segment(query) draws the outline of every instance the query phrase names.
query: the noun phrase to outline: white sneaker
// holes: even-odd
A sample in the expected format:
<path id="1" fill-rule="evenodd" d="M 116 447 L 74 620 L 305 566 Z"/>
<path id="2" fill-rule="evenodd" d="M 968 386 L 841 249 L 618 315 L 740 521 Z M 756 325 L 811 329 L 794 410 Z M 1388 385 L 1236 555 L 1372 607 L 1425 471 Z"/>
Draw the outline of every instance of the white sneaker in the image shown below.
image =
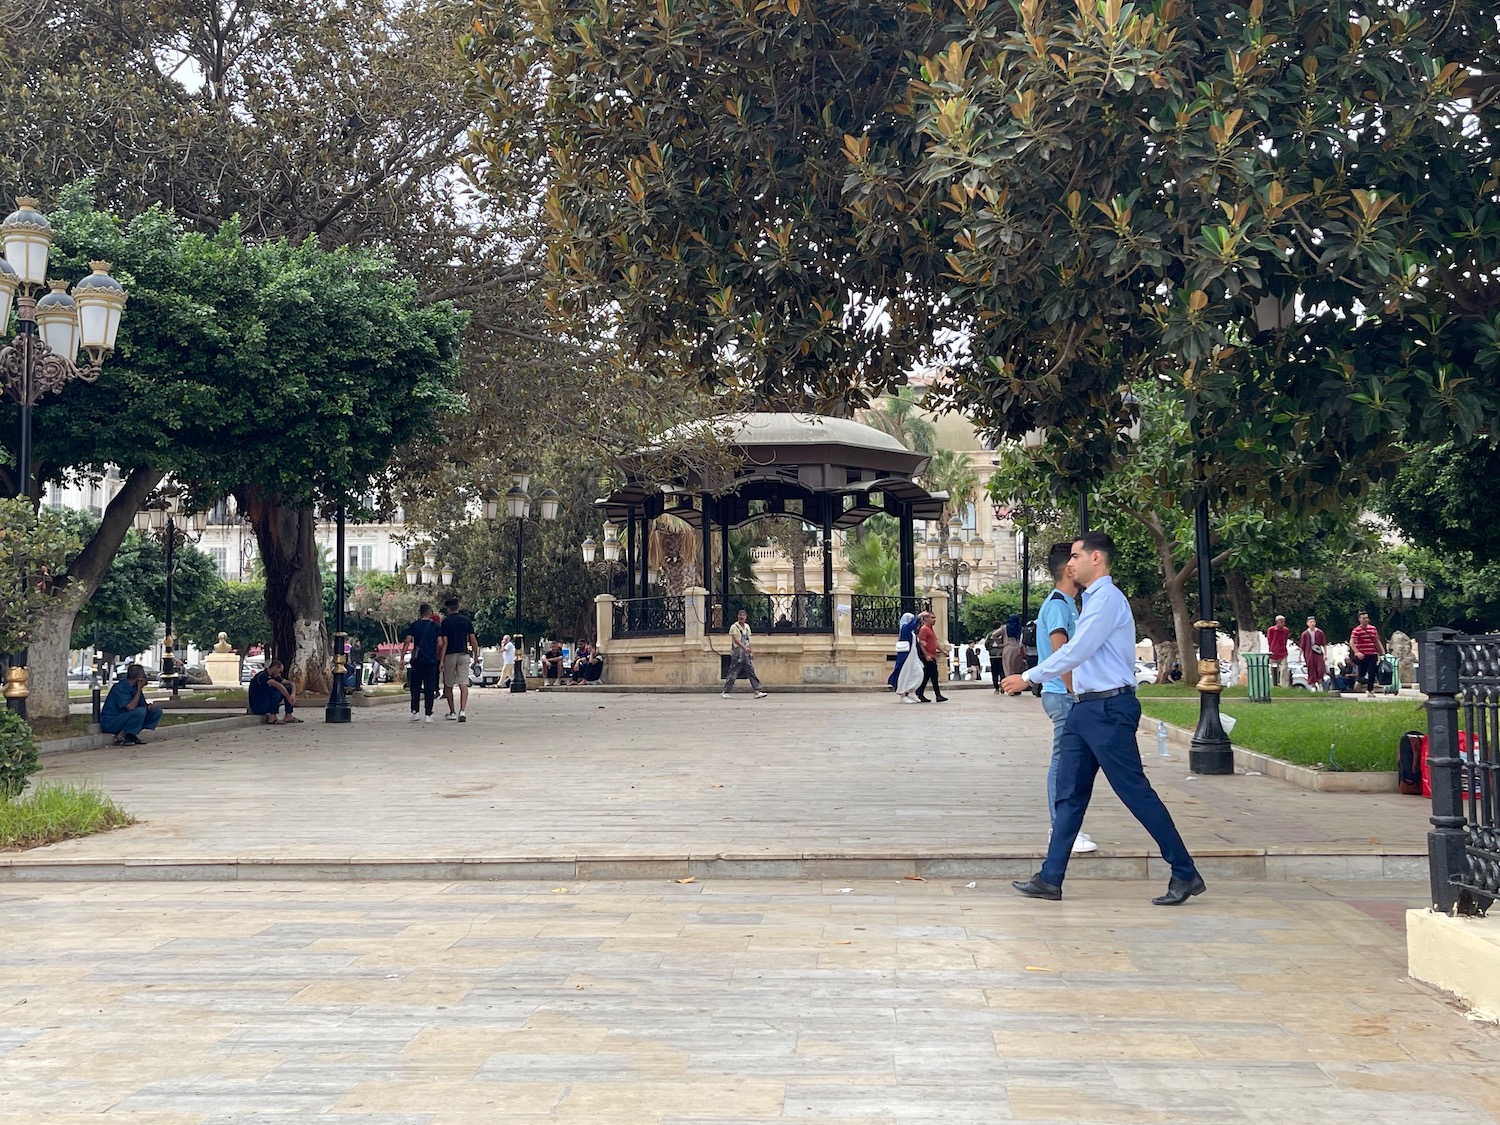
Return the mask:
<path id="1" fill-rule="evenodd" d="M 1076 854 L 1089 853 L 1096 851 L 1098 847 L 1097 843 L 1087 834 L 1080 832 L 1075 839 L 1071 851 Z"/>
<path id="2" fill-rule="evenodd" d="M 466 716 L 466 711 L 460 710 L 458 713 L 458 720 L 460 723 L 464 723 L 467 721 Z"/>
<path id="3" fill-rule="evenodd" d="M 754 696 L 755 699 L 762 699 L 767 698 L 768 694 L 764 691 L 757 691 Z"/>
<path id="4" fill-rule="evenodd" d="M 458 713 L 451 711 L 444 716 L 445 721 L 457 721 L 459 717 Z"/>
<path id="5" fill-rule="evenodd" d="M 721 693 L 721 698 L 728 699 L 732 698 L 731 693 L 727 692 Z"/>
<path id="6" fill-rule="evenodd" d="M 417 711 L 412 711 L 410 714 L 410 719 L 412 722 L 416 722 L 420 720 L 420 713 Z"/>
<path id="7" fill-rule="evenodd" d="M 432 714 L 428 714 L 424 716 L 425 722 L 430 724 L 434 721 Z"/>

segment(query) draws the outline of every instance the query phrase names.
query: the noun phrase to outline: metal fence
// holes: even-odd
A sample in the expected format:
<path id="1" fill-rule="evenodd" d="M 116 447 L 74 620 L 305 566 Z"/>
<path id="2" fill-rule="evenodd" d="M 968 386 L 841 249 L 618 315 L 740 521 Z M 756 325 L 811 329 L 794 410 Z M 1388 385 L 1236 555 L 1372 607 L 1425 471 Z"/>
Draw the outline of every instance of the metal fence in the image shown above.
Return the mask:
<path id="1" fill-rule="evenodd" d="M 805 593 L 729 595 L 727 602 L 720 600 L 713 602 L 710 618 L 714 630 L 722 630 L 735 621 L 740 610 L 746 610 L 748 625 L 757 633 L 788 633 L 795 634 L 832 632 L 832 598 L 825 593 Z"/>
<path id="2" fill-rule="evenodd" d="M 888 595 L 866 595 L 854 594 L 851 599 L 851 625 L 853 634 L 894 634 L 899 630 L 901 617 L 908 612 L 915 613 L 927 607 L 927 600 L 923 598 Z"/>
<path id="3" fill-rule="evenodd" d="M 1461 635 L 1449 629 L 1427 630 L 1421 637 L 1419 683 L 1427 698 L 1426 709 L 1433 829 L 1428 835 L 1431 892 L 1435 909 L 1482 916 L 1500 894 L 1500 794 L 1496 788 L 1500 770 L 1500 635 Z"/>
<path id="4" fill-rule="evenodd" d="M 617 637 L 630 637 L 680 635 L 685 634 L 685 605 L 683 596 L 660 596 L 617 600 L 613 607 L 613 635 Z"/>

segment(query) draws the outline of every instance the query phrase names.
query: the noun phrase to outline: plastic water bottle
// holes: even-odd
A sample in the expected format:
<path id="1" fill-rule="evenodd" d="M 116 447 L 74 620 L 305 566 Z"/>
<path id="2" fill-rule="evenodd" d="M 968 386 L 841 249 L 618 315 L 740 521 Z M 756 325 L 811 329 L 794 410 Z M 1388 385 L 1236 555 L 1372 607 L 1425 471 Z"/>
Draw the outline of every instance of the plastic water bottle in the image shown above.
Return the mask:
<path id="1" fill-rule="evenodd" d="M 1165 723 L 1162 721 L 1158 723 L 1157 740 L 1157 756 L 1161 759 L 1167 759 L 1170 757 L 1168 745 L 1168 737 Z"/>

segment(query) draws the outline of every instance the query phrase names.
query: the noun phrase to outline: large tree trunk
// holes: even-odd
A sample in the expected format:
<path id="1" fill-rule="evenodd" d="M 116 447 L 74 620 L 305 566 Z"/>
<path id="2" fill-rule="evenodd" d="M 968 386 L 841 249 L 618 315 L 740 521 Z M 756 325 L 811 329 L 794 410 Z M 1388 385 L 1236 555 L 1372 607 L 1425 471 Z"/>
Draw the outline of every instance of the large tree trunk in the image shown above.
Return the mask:
<path id="1" fill-rule="evenodd" d="M 257 491 L 248 490 L 240 498 L 241 508 L 254 529 L 265 572 L 265 607 L 271 630 L 270 656 L 282 661 L 298 690 L 312 694 L 327 694 L 331 688 L 329 641 L 324 616 L 319 550 L 315 537 L 315 513 L 310 509 L 289 508 Z"/>
<path id="2" fill-rule="evenodd" d="M 1224 575 L 1228 600 L 1236 618 L 1236 640 L 1235 659 L 1238 660 L 1243 653 L 1257 651 L 1259 644 L 1259 630 L 1255 627 L 1253 597 L 1247 579 L 1241 572 L 1234 570 L 1225 570 Z"/>
<path id="3" fill-rule="evenodd" d="M 1177 648 L 1170 632 L 1160 618 L 1149 597 L 1134 597 L 1129 599 L 1139 627 L 1153 643 L 1153 659 L 1157 662 L 1157 683 L 1167 683 L 1172 660 L 1177 659 Z"/>
<path id="4" fill-rule="evenodd" d="M 71 565 L 55 582 L 56 600 L 35 623 L 27 653 L 29 672 L 28 717 L 39 719 L 65 719 L 68 714 L 68 647 L 78 614 L 93 595 L 109 569 L 143 501 L 162 479 L 162 472 L 137 467 L 130 474 L 105 511 L 97 531 Z"/>
<path id="5" fill-rule="evenodd" d="M 1196 559 L 1190 559 L 1179 568 L 1174 552 L 1172 541 L 1155 513 L 1149 511 L 1144 513 L 1130 512 L 1146 528 L 1156 549 L 1164 578 L 1164 591 L 1172 608 L 1173 624 L 1177 650 L 1182 661 L 1185 680 L 1189 678 L 1189 658 L 1196 650 L 1196 633 L 1192 627 L 1193 618 L 1188 609 L 1186 594 L 1186 582 L 1196 571 Z M 1196 671 L 1195 656 L 1192 670 Z"/>

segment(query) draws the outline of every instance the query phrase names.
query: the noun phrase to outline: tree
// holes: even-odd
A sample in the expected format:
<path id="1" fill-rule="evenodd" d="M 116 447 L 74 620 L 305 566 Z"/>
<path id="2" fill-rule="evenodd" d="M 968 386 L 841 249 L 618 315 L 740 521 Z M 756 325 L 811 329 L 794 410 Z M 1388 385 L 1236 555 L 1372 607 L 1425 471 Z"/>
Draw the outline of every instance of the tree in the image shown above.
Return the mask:
<path id="1" fill-rule="evenodd" d="M 489 0 L 465 43 L 487 117 L 476 135 L 473 169 L 491 189 L 506 198 L 514 175 L 534 175 L 552 231 L 548 259 L 554 298 L 563 307 L 618 318 L 618 342 L 632 357 L 693 383 L 742 388 L 764 405 L 839 412 L 862 403 L 868 392 L 898 385 L 929 337 L 929 308 L 911 297 L 911 277 L 899 253 L 865 250 L 858 239 L 866 217 L 844 204 L 845 135 L 892 131 L 906 81 L 902 59 L 930 43 L 939 23 L 933 12 L 892 0 L 848 6 L 626 3 L 604 9 L 586 0 L 533 0 L 516 8 Z M 540 135 L 544 146 L 518 145 L 517 138 Z"/>
<path id="2" fill-rule="evenodd" d="M 858 527 L 844 534 L 844 563 L 854 576 L 853 592 L 862 595 L 898 595 L 900 591 L 900 555 L 897 528 L 893 519 L 883 513 L 871 517 Z"/>
<path id="3" fill-rule="evenodd" d="M 1492 436 L 1463 441 L 1450 441 L 1415 449 L 1394 478 L 1384 488 L 1375 505 L 1394 520 L 1409 541 L 1437 553 L 1458 559 L 1487 561 L 1500 556 L 1500 524 L 1474 516 L 1490 507 L 1496 480 L 1500 478 L 1500 447 Z"/>
<path id="4" fill-rule="evenodd" d="M 1049 461 L 1069 484 L 1099 480 L 1122 456 L 1130 385 L 1159 380 L 1182 406 L 1186 459 L 1208 492 L 1298 512 L 1334 509 L 1389 473 L 1402 456 L 1398 442 L 1481 432 L 1500 408 L 1499 293 L 1491 266 L 1500 248 L 1494 181 L 1496 97 L 1464 85 L 1470 67 L 1490 70 L 1500 35 L 1488 6 L 1469 0 L 1437 8 L 1279 0 L 1201 6 L 1176 0 L 1068 5 L 1047 0 L 925 4 L 945 22 L 945 32 L 913 62 L 905 116 L 926 147 L 919 174 L 910 174 L 911 137 L 900 130 L 851 136 L 848 205 L 871 214 L 861 233 L 867 253 L 902 254 L 918 278 L 946 275 L 962 344 L 938 393 L 992 434 L 1014 436 L 1045 427 Z"/>
<path id="5" fill-rule="evenodd" d="M 221 581 L 213 583 L 205 595 L 179 612 L 177 629 L 184 642 L 194 643 L 200 650 L 210 650 L 218 641 L 218 633 L 225 633 L 231 646 L 242 655 L 257 646 L 263 649 L 269 646 L 271 634 L 265 611 L 264 581 L 256 580 L 247 582 Z"/>
<path id="6" fill-rule="evenodd" d="M 859 413 L 858 420 L 894 437 L 909 449 L 930 454 L 935 450 L 936 433 L 934 423 L 923 413 L 922 406 L 910 386 L 899 388 L 875 402 L 870 408 Z"/>
<path id="7" fill-rule="evenodd" d="M 14 582 L 0 601 L 0 651 L 13 652 L 33 642 L 35 635 L 34 624 L 56 598 L 56 577 L 65 572 L 67 556 L 77 545 L 59 514 L 46 510 L 35 512 L 27 500 L 3 498 L 0 502 L 0 574 L 8 584 Z"/>
<path id="8" fill-rule="evenodd" d="M 997 586 L 991 590 L 968 594 L 959 610 L 959 620 L 966 636 L 975 638 L 984 637 L 994 629 L 997 623 L 1004 624 L 1011 614 L 1019 614 L 1021 610 L 1021 589 L 1018 581 Z"/>
<path id="9" fill-rule="evenodd" d="M 58 594 L 36 626 L 31 654 L 40 715 L 66 714 L 66 649 L 75 616 L 103 579 L 139 508 L 168 470 L 191 488 L 190 501 L 203 505 L 234 489 L 257 529 L 268 568 L 268 613 L 274 614 L 273 642 L 316 687 L 326 672 L 318 569 L 300 566 L 303 547 L 313 543 L 311 511 L 301 514 L 295 505 L 360 494 L 386 468 L 395 447 L 456 401 L 448 391 L 462 318 L 446 303 L 417 307 L 414 285 L 374 255 L 276 243 L 246 245 L 233 225 L 210 237 L 184 232 L 158 210 L 126 223 L 94 209 L 73 192 L 53 217 L 56 272 L 76 275 L 84 258 L 109 257 L 132 294 L 115 358 L 97 384 L 75 383 L 35 412 L 36 447 L 43 480 L 67 469 L 100 473 L 115 464 L 126 478 L 95 532 L 56 584 Z M 15 433 L 14 410 L 0 407 L 0 433 Z"/>

